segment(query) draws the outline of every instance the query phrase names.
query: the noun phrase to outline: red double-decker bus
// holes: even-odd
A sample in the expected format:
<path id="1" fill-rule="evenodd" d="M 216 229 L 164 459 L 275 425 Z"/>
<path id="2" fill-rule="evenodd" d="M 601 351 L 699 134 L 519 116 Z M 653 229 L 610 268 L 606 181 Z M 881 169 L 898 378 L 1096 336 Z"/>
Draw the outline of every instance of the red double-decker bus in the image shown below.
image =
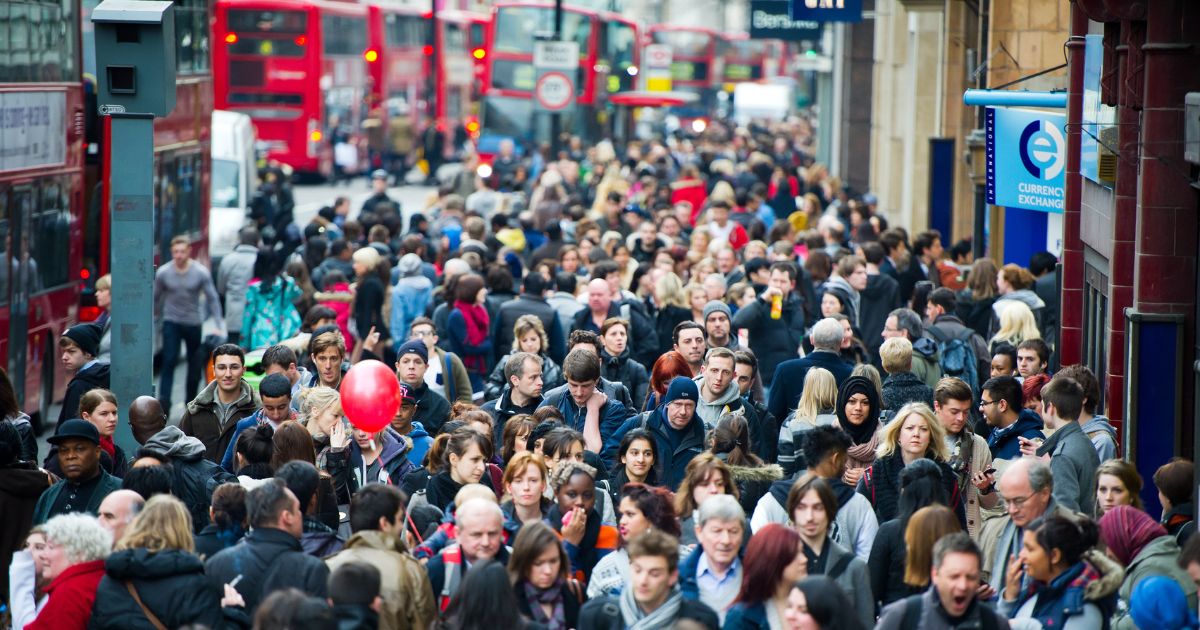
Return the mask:
<path id="1" fill-rule="evenodd" d="M 56 351 L 57 336 L 76 319 L 81 291 L 80 276 L 83 254 L 84 195 L 83 160 L 85 103 L 79 38 L 80 0 L 0 1 L 0 28 L 7 32 L 0 39 L 0 287 L 0 353 L 15 390 L 18 406 L 37 421 L 45 421 L 51 402 L 63 393 L 67 380 Z"/>
<path id="2" fill-rule="evenodd" d="M 781 40 L 750 39 L 745 32 L 725 35 L 723 70 L 723 83 L 732 84 L 750 81 L 759 81 L 788 75 L 788 57 L 790 53 L 786 43 Z"/>
<path id="3" fill-rule="evenodd" d="M 713 115 L 718 106 L 717 94 L 720 90 L 721 81 L 724 76 L 724 53 L 726 41 L 723 35 L 715 30 L 703 27 L 660 24 L 650 25 L 648 32 L 648 43 L 666 45 L 672 50 L 671 74 L 673 90 L 695 94 L 698 99 L 692 104 L 671 109 L 683 118 L 699 118 Z"/>
<path id="4" fill-rule="evenodd" d="M 536 115 L 533 94 L 536 76 L 532 60 L 536 40 L 550 37 L 554 31 L 554 6 L 548 2 L 515 1 L 496 3 L 489 32 L 489 59 L 482 117 L 481 153 L 492 153 L 499 139 L 508 138 L 530 143 L 549 142 L 551 117 Z M 640 54 L 639 31 L 636 23 L 618 14 L 569 6 L 564 7 L 560 40 L 578 42 L 580 55 L 575 75 L 575 107 L 564 115 L 561 128 L 591 143 L 609 135 L 612 113 L 608 96 L 631 89 L 635 84 Z"/>
<path id="5" fill-rule="evenodd" d="M 258 138 L 266 143 L 267 157 L 289 165 L 300 173 L 327 176 L 333 172 L 334 145 L 344 143 L 357 148 L 367 107 L 369 58 L 379 59 L 379 51 L 369 49 L 368 5 L 346 2 L 326 2 L 315 0 L 218 0 L 213 28 L 216 107 L 248 114 L 255 123 Z"/>
<path id="6" fill-rule="evenodd" d="M 413 113 L 424 113 L 428 103 L 427 58 L 431 50 L 427 48 L 429 14 L 414 7 L 403 4 L 377 3 L 368 6 L 369 24 L 369 47 L 365 56 L 370 79 L 372 106 L 382 105 L 384 113 L 392 115 L 402 112 Z"/>

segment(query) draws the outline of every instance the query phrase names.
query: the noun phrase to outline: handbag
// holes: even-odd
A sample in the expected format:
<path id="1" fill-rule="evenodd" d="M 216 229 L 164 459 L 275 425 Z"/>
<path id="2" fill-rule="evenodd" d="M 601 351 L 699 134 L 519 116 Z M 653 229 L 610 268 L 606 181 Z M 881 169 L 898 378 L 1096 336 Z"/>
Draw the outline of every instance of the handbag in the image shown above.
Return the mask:
<path id="1" fill-rule="evenodd" d="M 146 616 L 147 620 L 158 630 L 168 630 L 166 627 L 150 609 L 144 604 L 131 580 L 123 583 L 130 594 Z"/>

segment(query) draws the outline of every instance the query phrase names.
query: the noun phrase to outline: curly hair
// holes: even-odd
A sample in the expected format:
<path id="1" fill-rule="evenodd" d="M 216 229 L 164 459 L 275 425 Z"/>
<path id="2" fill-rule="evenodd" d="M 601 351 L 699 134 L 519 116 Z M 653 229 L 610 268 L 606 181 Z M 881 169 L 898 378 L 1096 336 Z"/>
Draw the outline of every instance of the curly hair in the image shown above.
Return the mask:
<path id="1" fill-rule="evenodd" d="M 581 472 L 589 476 L 594 480 L 597 475 L 596 469 L 590 465 L 572 460 L 564 459 L 557 464 L 555 468 L 551 473 L 549 479 L 550 486 L 556 491 L 563 485 L 569 482 L 570 478 L 575 474 Z"/>

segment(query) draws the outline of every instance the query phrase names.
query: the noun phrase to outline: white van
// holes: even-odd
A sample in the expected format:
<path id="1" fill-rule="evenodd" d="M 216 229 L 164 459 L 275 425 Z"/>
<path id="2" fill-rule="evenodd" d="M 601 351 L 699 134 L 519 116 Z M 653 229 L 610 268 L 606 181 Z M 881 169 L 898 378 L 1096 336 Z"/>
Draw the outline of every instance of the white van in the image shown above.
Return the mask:
<path id="1" fill-rule="evenodd" d="M 230 253 L 237 244 L 237 233 L 248 221 L 251 199 L 258 186 L 255 150 L 255 133 L 250 117 L 244 114 L 214 109 L 212 114 L 211 137 L 212 172 L 211 177 L 211 205 L 208 229 L 209 237 L 209 250 L 214 270 L 220 258 Z"/>

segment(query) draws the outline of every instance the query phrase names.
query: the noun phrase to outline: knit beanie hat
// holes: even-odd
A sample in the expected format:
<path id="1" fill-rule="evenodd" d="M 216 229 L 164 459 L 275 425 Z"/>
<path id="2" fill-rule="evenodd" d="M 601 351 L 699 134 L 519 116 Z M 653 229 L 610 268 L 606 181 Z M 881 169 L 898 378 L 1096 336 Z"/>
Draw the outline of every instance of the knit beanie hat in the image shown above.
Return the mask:
<path id="1" fill-rule="evenodd" d="M 1195 613 L 1189 607 L 1185 594 L 1177 582 L 1169 577 L 1154 576 L 1141 580 L 1133 590 L 1130 599 L 1130 615 L 1138 628 L 1152 628 L 1156 630 L 1171 630 L 1194 629 L 1200 624 Z"/>
<path id="2" fill-rule="evenodd" d="M 82 351 L 94 357 L 98 355 L 100 342 L 102 335 L 102 331 L 99 326 L 91 323 L 87 323 L 77 325 L 67 329 L 63 334 L 64 337 L 68 338 L 81 348 Z"/>
<path id="3" fill-rule="evenodd" d="M 718 300 L 714 300 L 707 302 L 703 309 L 703 319 L 706 324 L 709 315 L 715 312 L 721 312 L 725 314 L 727 318 L 732 318 L 732 312 L 728 305 Z"/>
<path id="4" fill-rule="evenodd" d="M 699 397 L 698 387 L 692 379 L 682 376 L 676 376 L 670 383 L 667 391 L 663 399 L 662 404 L 667 405 L 677 400 L 689 400 L 693 402 L 697 402 Z"/>
<path id="5" fill-rule="evenodd" d="M 428 350 L 424 342 L 418 339 L 414 339 L 406 342 L 397 349 L 397 360 L 407 354 L 415 354 L 421 358 L 426 363 L 428 363 Z"/>

